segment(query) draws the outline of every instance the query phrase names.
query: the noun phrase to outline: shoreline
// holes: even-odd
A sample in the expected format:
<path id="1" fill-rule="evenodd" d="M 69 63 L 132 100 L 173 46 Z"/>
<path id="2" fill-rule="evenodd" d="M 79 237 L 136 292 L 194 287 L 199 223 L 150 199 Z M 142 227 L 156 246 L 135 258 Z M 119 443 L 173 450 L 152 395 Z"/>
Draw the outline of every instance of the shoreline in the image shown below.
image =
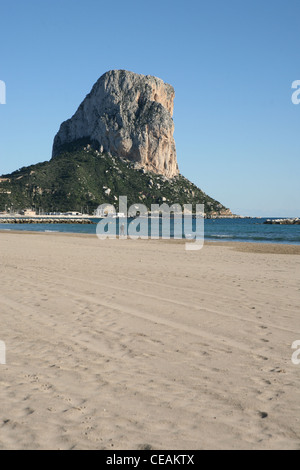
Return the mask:
<path id="1" fill-rule="evenodd" d="M 264 242 L 233 241 L 208 241 L 204 240 L 204 246 L 224 246 L 229 248 L 233 248 L 238 251 L 261 253 L 284 254 L 300 255 L 300 245 L 296 244 L 275 242 L 274 243 Z M 18 230 L 8 229 L 10 230 L 0 229 L 0 234 L 15 234 L 19 235 L 24 234 L 28 235 L 43 236 L 68 237 L 72 238 L 76 237 L 83 238 L 97 238 L 96 234 L 89 233 L 49 231 L 34 231 Z M 129 238 L 121 241 L 134 242 L 132 241 L 145 242 L 175 244 L 184 244 L 188 241 L 184 239 L 179 240 L 177 239 L 152 239 L 150 238 L 146 240 L 139 239 L 135 240 Z M 107 240 L 103 240 L 100 242 L 104 242 Z"/>

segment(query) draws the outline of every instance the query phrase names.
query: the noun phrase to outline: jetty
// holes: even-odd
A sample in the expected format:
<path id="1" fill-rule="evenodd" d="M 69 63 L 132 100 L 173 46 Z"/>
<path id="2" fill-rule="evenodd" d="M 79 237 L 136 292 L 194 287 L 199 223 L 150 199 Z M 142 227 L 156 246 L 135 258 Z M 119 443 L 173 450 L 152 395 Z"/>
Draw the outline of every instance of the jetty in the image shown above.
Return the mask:
<path id="1" fill-rule="evenodd" d="M 56 217 L 55 218 L 51 217 L 25 217 L 19 216 L 21 217 L 0 217 L 0 224 L 95 224 L 91 219 L 85 218 Z"/>
<path id="2" fill-rule="evenodd" d="M 265 221 L 264 220 L 264 224 L 269 224 L 286 225 L 300 225 L 300 218 L 293 218 L 291 219 L 269 219 Z"/>

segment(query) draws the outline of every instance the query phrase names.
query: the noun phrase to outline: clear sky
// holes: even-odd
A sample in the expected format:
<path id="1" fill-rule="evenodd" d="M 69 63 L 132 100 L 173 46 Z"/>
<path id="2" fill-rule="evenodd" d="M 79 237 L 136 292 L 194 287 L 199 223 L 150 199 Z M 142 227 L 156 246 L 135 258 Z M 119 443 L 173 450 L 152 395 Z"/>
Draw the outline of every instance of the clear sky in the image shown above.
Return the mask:
<path id="1" fill-rule="evenodd" d="M 6 83 L 6 105 L 0 104 L 0 174 L 8 173 L 20 167 L 50 159 L 53 139 L 62 121 L 71 117 L 94 83 L 102 74 L 111 69 L 126 69 L 137 73 L 154 75 L 173 85 L 176 93 L 174 113 L 175 137 L 180 172 L 210 195 L 238 214 L 256 216 L 300 216 L 300 106 L 292 103 L 292 82 L 300 79 L 299 43 L 300 35 L 300 0 L 153 0 L 149 1 L 55 0 L 0 0 L 0 38 L 1 42 L 0 79 Z"/>

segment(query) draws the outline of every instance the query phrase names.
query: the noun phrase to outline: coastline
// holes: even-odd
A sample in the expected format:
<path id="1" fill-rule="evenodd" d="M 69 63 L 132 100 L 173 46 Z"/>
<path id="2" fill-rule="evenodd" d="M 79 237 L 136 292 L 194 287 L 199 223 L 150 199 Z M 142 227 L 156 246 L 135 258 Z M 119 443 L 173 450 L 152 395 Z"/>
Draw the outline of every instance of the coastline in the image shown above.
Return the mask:
<path id="1" fill-rule="evenodd" d="M 266 219 L 254 218 L 232 219 L 207 219 L 203 221 L 204 225 L 204 235 L 206 241 L 217 242 L 234 242 L 272 244 L 300 245 L 300 226 L 296 224 L 290 225 L 265 224 Z M 55 219 L 50 223 L 51 219 L 38 218 L 29 223 L 24 218 L 12 223 L 0 224 L 0 230 L 7 231 L 18 230 L 22 231 L 76 233 L 84 233 L 95 234 L 97 229 L 97 224 L 104 219 L 96 218 L 90 219 L 86 224 L 83 216 L 76 219 L 71 218 L 66 220 L 61 218 Z M 171 240 L 174 233 L 182 230 L 182 238 L 185 239 L 185 230 L 188 234 L 197 231 L 198 222 L 194 220 L 190 228 L 189 222 L 183 224 L 180 229 L 180 220 L 175 219 L 170 221 Z M 156 217 L 148 221 L 148 234 L 145 225 L 144 217 L 141 220 L 143 234 L 151 239 L 152 227 L 153 229 L 153 234 L 158 234 L 157 224 L 159 224 L 159 229 L 161 236 L 165 226 L 163 221 L 158 221 Z M 135 229 L 136 222 L 132 219 L 127 219 L 128 230 L 135 230 L 139 231 L 139 228 Z M 125 222 L 120 219 L 116 218 L 116 230 L 118 234 L 119 226 Z"/>
<path id="2" fill-rule="evenodd" d="M 299 338 L 299 311 L 300 259 L 297 252 L 282 253 L 283 245 L 259 248 L 276 252 L 257 252 L 258 244 L 208 242 L 200 251 L 186 252 L 182 240 L 99 240 L 94 234 L 0 232 L 1 339 L 6 345 L 6 365 L 0 365 L 3 386 L 0 390 L 3 424 L 0 428 L 0 449 L 141 449 L 147 446 L 153 449 L 299 449 L 300 425 L 298 417 L 300 381 L 298 366 L 292 363 L 292 343 Z M 297 246 L 287 249 L 299 251 Z"/>
<path id="3" fill-rule="evenodd" d="M 235 241 L 204 241 L 204 246 L 225 246 L 230 247 L 238 251 L 258 253 L 285 254 L 300 255 L 300 245 L 298 244 L 274 242 L 272 243 L 265 242 L 263 243 L 259 242 Z M 24 234 L 31 235 L 52 236 L 61 237 L 59 236 L 87 238 L 93 238 L 97 240 L 97 236 L 92 233 L 82 233 L 50 231 L 43 232 L 43 231 L 18 230 L 8 229 L 10 230 L 0 229 L 0 234 L 15 234 L 19 235 Z M 188 241 L 184 239 L 180 240 L 172 239 L 169 240 L 163 239 L 156 240 L 149 238 L 148 242 L 155 242 L 177 244 L 181 244 L 183 245 Z M 129 239 L 128 237 L 128 241 L 136 241 Z M 142 241 L 138 239 L 137 242 Z"/>

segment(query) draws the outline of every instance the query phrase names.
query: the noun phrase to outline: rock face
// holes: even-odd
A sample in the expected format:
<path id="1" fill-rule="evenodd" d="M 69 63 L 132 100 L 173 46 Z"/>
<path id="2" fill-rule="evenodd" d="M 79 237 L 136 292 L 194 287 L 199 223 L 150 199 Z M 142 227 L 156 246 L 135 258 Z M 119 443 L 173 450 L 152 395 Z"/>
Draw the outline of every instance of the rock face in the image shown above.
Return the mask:
<path id="1" fill-rule="evenodd" d="M 88 139 L 102 151 L 136 162 L 147 170 L 172 178 L 179 173 L 177 164 L 175 142 L 173 137 L 174 127 L 172 116 L 173 112 L 174 90 L 172 86 L 153 76 L 146 76 L 122 70 L 114 70 L 106 73 L 97 81 L 72 118 L 62 123 L 54 140 L 52 157 L 55 158 L 60 152 L 64 145 L 83 138 Z"/>

